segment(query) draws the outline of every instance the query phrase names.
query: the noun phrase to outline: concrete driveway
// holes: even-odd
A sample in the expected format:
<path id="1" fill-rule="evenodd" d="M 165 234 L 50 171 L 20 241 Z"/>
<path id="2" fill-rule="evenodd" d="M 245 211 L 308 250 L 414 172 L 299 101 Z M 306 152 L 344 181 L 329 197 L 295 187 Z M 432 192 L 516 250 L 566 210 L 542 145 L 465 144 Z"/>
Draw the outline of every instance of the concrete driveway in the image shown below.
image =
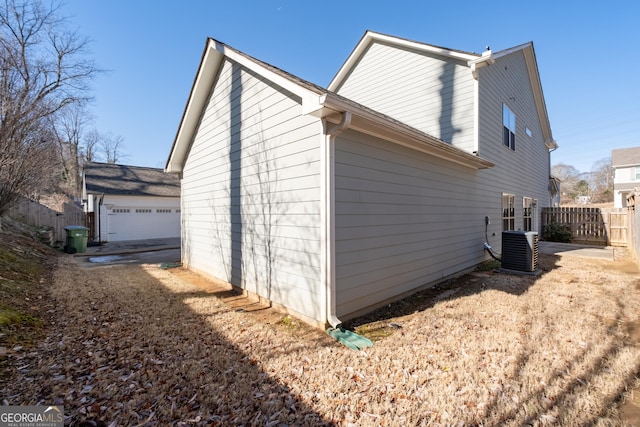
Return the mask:
<path id="1" fill-rule="evenodd" d="M 539 251 L 544 254 L 565 256 L 565 255 L 597 259 L 609 260 L 613 261 L 616 257 L 615 254 L 616 248 L 608 246 L 594 246 L 566 243 L 539 241 Z"/>
<path id="2" fill-rule="evenodd" d="M 167 239 L 154 239 L 113 242 L 104 243 L 100 245 L 92 245 L 88 246 L 86 252 L 74 255 L 79 260 L 82 267 L 88 268 L 120 264 L 158 264 L 179 262 L 181 257 L 180 248 L 180 238 L 171 238 Z"/>

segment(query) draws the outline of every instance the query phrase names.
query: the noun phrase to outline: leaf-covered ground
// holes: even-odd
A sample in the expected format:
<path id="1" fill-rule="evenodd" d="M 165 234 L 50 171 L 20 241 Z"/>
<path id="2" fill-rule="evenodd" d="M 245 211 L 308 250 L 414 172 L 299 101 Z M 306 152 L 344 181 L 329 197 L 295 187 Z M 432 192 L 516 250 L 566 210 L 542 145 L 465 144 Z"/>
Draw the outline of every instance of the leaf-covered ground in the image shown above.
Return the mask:
<path id="1" fill-rule="evenodd" d="M 640 365 L 638 317 L 640 313 L 640 276 L 628 261 L 608 262 L 541 255 L 544 273 L 540 277 L 516 276 L 479 271 L 420 294 L 352 324 L 377 340 L 375 346 L 364 351 L 351 351 L 320 331 L 183 269 L 164 270 L 154 266 L 118 266 L 82 269 L 72 256 L 60 256 L 52 276 L 37 282 L 48 304 L 41 313 L 42 333 L 37 342 L 2 342 L 3 380 L 0 396 L 11 404 L 63 404 L 69 425 L 206 426 L 210 425 L 267 426 L 329 425 L 352 426 L 414 426 L 631 425 L 620 405 L 634 397 L 628 392 L 635 386 Z"/>

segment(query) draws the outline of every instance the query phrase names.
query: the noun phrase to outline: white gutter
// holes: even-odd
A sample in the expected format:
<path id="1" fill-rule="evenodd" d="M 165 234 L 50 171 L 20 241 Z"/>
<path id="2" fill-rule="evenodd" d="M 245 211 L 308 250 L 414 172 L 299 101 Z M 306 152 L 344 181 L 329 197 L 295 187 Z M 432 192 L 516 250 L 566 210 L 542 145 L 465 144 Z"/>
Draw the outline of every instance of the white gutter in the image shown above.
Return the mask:
<path id="1" fill-rule="evenodd" d="M 470 68 L 474 79 L 478 81 L 478 69 L 484 66 L 491 65 L 495 63 L 495 59 L 491 50 L 487 50 L 482 53 L 481 57 L 473 60 L 468 61 L 468 65 Z"/>
<path id="2" fill-rule="evenodd" d="M 335 252 L 335 201 L 334 197 L 335 191 L 335 138 L 351 125 L 352 113 L 347 111 L 342 114 L 341 121 L 337 124 L 330 127 L 330 122 L 324 120 L 325 132 L 325 140 L 323 156 L 324 162 L 324 178 L 323 209 L 324 219 L 323 223 L 324 229 L 324 255 L 325 259 L 323 271 L 323 281 L 325 286 L 327 322 L 335 329 L 342 323 L 337 317 L 336 308 Z"/>

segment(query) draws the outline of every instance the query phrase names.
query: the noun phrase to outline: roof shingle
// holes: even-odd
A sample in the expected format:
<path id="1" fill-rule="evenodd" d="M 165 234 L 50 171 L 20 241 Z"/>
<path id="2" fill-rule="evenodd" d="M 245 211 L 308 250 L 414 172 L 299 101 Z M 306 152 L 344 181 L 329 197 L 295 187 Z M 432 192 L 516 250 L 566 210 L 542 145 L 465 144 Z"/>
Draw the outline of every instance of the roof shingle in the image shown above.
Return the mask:
<path id="1" fill-rule="evenodd" d="M 107 194 L 168 197 L 180 197 L 180 182 L 177 174 L 165 173 L 163 169 L 124 165 L 89 162 L 84 166 L 84 176 L 87 194 Z"/>
<path id="2" fill-rule="evenodd" d="M 612 160 L 611 158 L 612 167 L 622 167 L 635 166 L 640 165 L 640 147 L 630 148 L 616 149 L 612 150 Z"/>

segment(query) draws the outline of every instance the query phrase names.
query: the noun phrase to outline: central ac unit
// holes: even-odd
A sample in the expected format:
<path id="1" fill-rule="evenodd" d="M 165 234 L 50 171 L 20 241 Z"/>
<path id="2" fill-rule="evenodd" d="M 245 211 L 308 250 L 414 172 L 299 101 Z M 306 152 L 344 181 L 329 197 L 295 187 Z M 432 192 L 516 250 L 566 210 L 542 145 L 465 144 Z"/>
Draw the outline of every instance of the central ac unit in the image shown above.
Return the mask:
<path id="1" fill-rule="evenodd" d="M 533 273 L 537 271 L 538 267 L 538 232 L 508 231 L 503 231 L 502 236 L 502 269 L 528 273 Z"/>

